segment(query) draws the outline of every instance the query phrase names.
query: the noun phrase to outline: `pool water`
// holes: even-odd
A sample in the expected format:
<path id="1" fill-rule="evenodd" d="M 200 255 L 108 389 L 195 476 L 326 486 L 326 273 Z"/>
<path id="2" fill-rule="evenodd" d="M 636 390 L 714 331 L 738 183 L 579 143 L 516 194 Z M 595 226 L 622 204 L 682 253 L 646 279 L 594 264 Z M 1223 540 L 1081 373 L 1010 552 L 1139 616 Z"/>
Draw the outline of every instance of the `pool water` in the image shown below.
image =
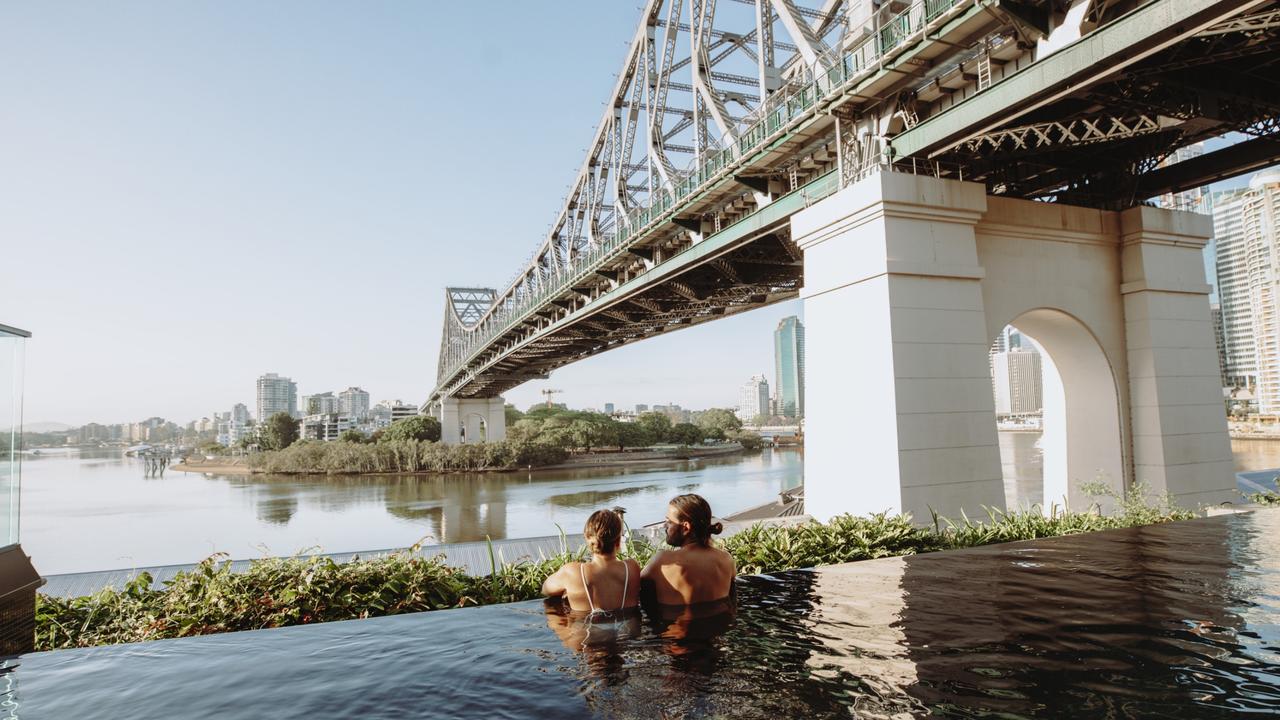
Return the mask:
<path id="1" fill-rule="evenodd" d="M 595 627 L 534 602 L 120 646 L 32 654 L 8 661 L 0 717 L 29 718 L 477 718 L 908 717 L 1215 718 L 1280 715 L 1280 509 L 1179 523 L 739 579 L 737 609 L 658 619 L 646 617 Z"/>

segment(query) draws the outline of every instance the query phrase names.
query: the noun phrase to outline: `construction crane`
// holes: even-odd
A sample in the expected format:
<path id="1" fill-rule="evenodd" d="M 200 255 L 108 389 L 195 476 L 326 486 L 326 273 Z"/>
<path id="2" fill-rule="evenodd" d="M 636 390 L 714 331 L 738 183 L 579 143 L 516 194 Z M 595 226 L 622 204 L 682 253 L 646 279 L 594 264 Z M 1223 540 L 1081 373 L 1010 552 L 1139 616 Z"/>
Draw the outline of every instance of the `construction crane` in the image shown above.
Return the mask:
<path id="1" fill-rule="evenodd" d="M 551 409 L 553 405 L 552 400 L 552 395 L 563 392 L 564 390 L 545 388 L 540 391 L 546 398 L 546 408 Z"/>

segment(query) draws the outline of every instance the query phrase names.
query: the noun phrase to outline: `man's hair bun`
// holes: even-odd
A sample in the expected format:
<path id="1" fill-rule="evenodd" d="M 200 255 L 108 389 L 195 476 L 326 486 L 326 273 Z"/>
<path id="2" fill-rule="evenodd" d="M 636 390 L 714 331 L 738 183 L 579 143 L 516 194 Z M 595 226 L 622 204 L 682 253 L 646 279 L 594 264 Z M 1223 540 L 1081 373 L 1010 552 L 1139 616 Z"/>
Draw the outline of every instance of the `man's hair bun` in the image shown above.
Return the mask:
<path id="1" fill-rule="evenodd" d="M 715 522 L 710 525 L 709 530 L 712 535 L 723 533 L 723 525 L 719 522 Z"/>

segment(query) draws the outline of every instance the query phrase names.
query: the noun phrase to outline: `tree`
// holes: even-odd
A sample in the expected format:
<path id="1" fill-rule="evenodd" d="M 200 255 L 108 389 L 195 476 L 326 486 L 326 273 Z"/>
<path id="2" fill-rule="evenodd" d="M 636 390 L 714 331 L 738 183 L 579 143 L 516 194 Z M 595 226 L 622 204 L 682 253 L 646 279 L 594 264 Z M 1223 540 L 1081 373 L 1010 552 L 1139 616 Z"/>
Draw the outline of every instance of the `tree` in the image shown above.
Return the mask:
<path id="1" fill-rule="evenodd" d="M 707 431 L 719 431 L 720 438 L 728 433 L 742 428 L 742 422 L 731 410 L 714 408 L 702 412 L 697 419 L 697 425 Z"/>
<path id="2" fill-rule="evenodd" d="M 617 423 L 617 442 L 619 449 L 626 447 L 644 447 L 650 444 L 649 438 L 646 432 L 638 423 L 630 422 L 626 423 Z"/>
<path id="3" fill-rule="evenodd" d="M 602 434 L 597 424 L 585 419 L 579 419 L 572 422 L 568 428 L 569 437 L 573 446 L 582 448 L 588 452 L 594 447 L 602 444 Z"/>
<path id="4" fill-rule="evenodd" d="M 669 433 L 669 437 L 671 441 L 680 445 L 690 446 L 694 445 L 701 444 L 705 436 L 704 430 L 691 423 L 681 423 L 672 427 Z"/>
<path id="5" fill-rule="evenodd" d="M 419 415 L 399 420 L 384 429 L 380 439 L 384 442 L 391 441 L 423 441 L 438 442 L 441 437 L 441 426 L 440 421 L 433 417 L 425 415 Z"/>
<path id="6" fill-rule="evenodd" d="M 763 438 L 757 433 L 747 430 L 740 430 L 726 435 L 728 439 L 737 442 L 742 445 L 745 450 L 757 450 L 761 448 L 763 444 Z"/>
<path id="7" fill-rule="evenodd" d="M 366 441 L 366 436 L 361 431 L 354 429 L 349 429 L 342 432 L 339 436 L 338 440 L 341 442 L 358 443 L 362 443 Z"/>
<path id="8" fill-rule="evenodd" d="M 262 432 L 261 443 L 264 449 L 271 450 L 279 450 L 289 447 L 299 438 L 299 421 L 295 419 L 287 412 L 277 412 L 269 417 L 265 422 Z"/>
<path id="9" fill-rule="evenodd" d="M 510 404 L 504 405 L 505 423 L 508 428 L 513 426 L 526 416 L 526 415 Z"/>
<path id="10" fill-rule="evenodd" d="M 648 440 L 648 444 L 660 443 L 668 441 L 668 436 L 672 428 L 671 419 L 666 415 L 659 412 L 647 412 L 640 415 L 636 422 L 644 431 Z"/>

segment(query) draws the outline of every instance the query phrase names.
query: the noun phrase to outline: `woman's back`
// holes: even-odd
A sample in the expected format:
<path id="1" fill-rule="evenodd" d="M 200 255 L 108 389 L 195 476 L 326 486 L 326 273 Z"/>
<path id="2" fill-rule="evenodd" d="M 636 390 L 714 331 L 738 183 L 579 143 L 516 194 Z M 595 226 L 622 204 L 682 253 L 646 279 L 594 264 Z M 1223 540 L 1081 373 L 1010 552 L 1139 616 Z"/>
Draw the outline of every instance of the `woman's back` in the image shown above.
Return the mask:
<path id="1" fill-rule="evenodd" d="M 558 582 L 563 583 L 564 593 L 571 610 L 587 612 L 596 611 L 614 611 L 638 606 L 639 600 L 639 582 L 640 568 L 634 560 L 602 559 L 593 561 L 568 563 L 556 573 Z"/>

